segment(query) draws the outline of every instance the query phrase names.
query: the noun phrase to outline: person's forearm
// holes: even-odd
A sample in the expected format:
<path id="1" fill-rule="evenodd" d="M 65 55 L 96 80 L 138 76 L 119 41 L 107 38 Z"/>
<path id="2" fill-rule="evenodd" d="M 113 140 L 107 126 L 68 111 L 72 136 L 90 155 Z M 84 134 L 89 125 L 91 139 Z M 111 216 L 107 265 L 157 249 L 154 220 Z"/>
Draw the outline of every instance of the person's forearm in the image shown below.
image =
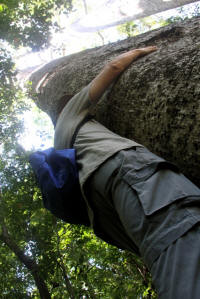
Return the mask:
<path id="1" fill-rule="evenodd" d="M 146 47 L 148 48 L 135 49 L 127 52 L 118 56 L 108 63 L 101 72 L 92 82 L 90 89 L 90 96 L 91 100 L 96 100 L 100 98 L 103 93 L 112 82 L 129 66 L 132 62 L 138 58 L 148 54 L 152 52 L 156 51 L 157 47 Z"/>
<path id="2" fill-rule="evenodd" d="M 122 71 L 118 67 L 113 65 L 110 63 L 109 62 L 103 69 L 99 75 L 92 81 L 90 89 L 90 97 L 92 101 L 95 101 L 99 99 L 104 92 L 110 85 L 119 75 Z"/>
<path id="3" fill-rule="evenodd" d="M 155 51 L 156 47 L 150 47 L 148 48 L 134 49 L 125 53 L 122 54 L 118 56 L 110 62 L 113 66 L 117 68 L 119 72 L 123 72 L 132 62 L 138 58 L 143 56 L 146 54 L 150 53 L 150 48 L 152 49 L 151 52 Z"/>

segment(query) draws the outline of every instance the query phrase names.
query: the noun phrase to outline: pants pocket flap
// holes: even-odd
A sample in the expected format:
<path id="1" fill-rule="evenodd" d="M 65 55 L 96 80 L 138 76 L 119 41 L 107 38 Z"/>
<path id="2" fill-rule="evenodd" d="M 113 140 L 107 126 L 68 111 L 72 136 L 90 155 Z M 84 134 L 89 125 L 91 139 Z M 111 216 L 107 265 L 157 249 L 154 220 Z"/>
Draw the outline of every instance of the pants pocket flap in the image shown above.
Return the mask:
<path id="1" fill-rule="evenodd" d="M 132 185 L 132 187 L 137 193 L 145 214 L 146 215 L 150 215 L 176 201 L 179 199 L 184 198 L 191 196 L 200 196 L 200 189 L 190 181 L 183 175 L 179 173 L 174 172 L 168 169 L 163 169 L 156 172 L 145 181 L 141 181 Z"/>

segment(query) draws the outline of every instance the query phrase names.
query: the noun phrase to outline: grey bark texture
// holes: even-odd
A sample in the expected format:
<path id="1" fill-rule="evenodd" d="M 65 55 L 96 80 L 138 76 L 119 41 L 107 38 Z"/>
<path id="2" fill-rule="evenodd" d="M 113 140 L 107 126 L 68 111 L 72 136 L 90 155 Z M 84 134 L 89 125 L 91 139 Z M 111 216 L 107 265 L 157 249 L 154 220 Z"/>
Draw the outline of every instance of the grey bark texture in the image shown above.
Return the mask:
<path id="1" fill-rule="evenodd" d="M 143 144 L 149 149 L 155 153 L 177 164 L 183 173 L 199 186 L 200 162 L 200 36 L 200 17 L 161 28 L 138 36 L 97 48 L 88 50 L 58 59 L 46 65 L 31 76 L 33 93 L 32 95 L 37 105 L 49 115 L 54 123 L 55 123 L 62 105 L 95 77 L 106 63 L 116 56 L 130 49 L 153 45 L 157 45 L 159 50 L 133 63 L 120 77 L 112 89 L 108 97 L 98 104 L 96 119 L 115 132 Z"/>

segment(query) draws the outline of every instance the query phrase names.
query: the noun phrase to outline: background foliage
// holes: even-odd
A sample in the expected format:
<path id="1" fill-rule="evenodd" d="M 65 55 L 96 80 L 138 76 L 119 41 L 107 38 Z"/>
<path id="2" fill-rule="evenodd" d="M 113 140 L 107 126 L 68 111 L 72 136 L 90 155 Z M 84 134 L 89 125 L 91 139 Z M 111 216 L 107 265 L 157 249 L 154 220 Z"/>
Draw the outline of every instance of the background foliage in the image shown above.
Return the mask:
<path id="1" fill-rule="evenodd" d="M 16 48 L 25 47 L 34 51 L 47 47 L 52 33 L 59 30 L 59 25 L 55 20 L 60 13 L 70 14 L 72 10 L 72 4 L 71 0 L 66 1 L 62 0 L 35 1 L 17 0 L 5 0 L 0 3 L 0 93 L 0 176 L 1 181 L 0 204 L 0 298 L 59 298 L 109 298 L 157 298 L 153 290 L 150 276 L 142 261 L 131 253 L 122 251 L 103 242 L 95 237 L 90 229 L 79 226 L 73 226 L 58 220 L 43 208 L 41 196 L 28 162 L 28 153 L 19 143 L 19 138 L 23 132 L 23 126 L 22 115 L 29 107 L 25 90 L 20 88 L 16 78 L 16 70 L 12 59 Z M 146 18 L 137 22 L 130 22 L 118 27 L 120 38 L 124 38 L 194 15 L 199 15 L 199 6 L 195 6 L 192 12 L 181 10 L 178 16 L 166 20 L 152 17 Z M 104 32 L 98 32 L 101 36 L 100 42 L 104 42 Z"/>

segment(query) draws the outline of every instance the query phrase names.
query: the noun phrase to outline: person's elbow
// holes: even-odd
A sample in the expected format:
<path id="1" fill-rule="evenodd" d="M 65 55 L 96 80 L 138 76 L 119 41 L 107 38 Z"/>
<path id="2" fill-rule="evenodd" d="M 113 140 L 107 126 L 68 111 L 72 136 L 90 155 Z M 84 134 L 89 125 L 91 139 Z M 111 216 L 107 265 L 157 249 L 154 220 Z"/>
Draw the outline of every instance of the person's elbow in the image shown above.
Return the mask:
<path id="1" fill-rule="evenodd" d="M 116 73 L 120 73 L 124 71 L 124 69 L 123 65 L 119 62 L 114 62 L 110 61 L 112 62 L 108 63 L 107 67 L 109 68 L 111 72 Z"/>

